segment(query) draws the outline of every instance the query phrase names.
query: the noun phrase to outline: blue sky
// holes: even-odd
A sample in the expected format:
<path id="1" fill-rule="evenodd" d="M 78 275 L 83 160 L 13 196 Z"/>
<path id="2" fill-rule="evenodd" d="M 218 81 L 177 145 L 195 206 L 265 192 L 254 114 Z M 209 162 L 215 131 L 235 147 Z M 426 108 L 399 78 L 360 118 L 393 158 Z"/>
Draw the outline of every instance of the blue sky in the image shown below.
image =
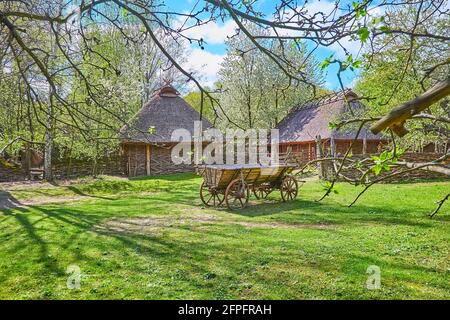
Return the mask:
<path id="1" fill-rule="evenodd" d="M 226 46 L 224 43 L 227 34 L 231 36 L 236 25 L 230 20 L 225 21 L 211 22 L 206 25 L 194 28 L 189 31 L 189 35 L 196 38 L 203 38 L 206 43 L 202 51 L 197 44 L 190 45 L 191 49 L 188 59 L 184 66 L 189 69 L 199 71 L 204 75 L 203 84 L 211 85 L 216 79 L 216 75 L 222 60 L 226 53 Z M 331 12 L 334 7 L 334 0 L 308 0 L 307 5 L 308 10 L 313 13 L 318 11 L 327 12 Z M 167 7 L 178 12 L 190 12 L 198 1 L 196 0 L 189 0 L 183 1 L 169 0 L 165 2 Z M 344 59 L 345 55 L 343 51 L 338 45 L 328 48 L 319 48 L 315 53 L 317 60 L 322 61 L 327 57 L 334 52 L 336 57 Z M 336 74 L 337 70 L 337 65 L 331 65 L 326 69 L 325 86 L 329 89 L 339 89 L 338 79 Z M 260 0 L 255 4 L 255 9 L 259 10 L 265 14 L 268 19 L 274 11 L 276 2 L 269 0 Z M 347 40 L 343 43 L 355 59 L 360 50 L 360 43 Z M 357 74 L 349 70 L 342 74 L 343 82 L 346 87 L 352 87 Z M 197 5 L 198 9 L 203 7 L 204 2 L 200 1 Z M 341 1 L 340 7 L 346 3 Z M 374 9 L 373 14 L 377 14 Z"/>

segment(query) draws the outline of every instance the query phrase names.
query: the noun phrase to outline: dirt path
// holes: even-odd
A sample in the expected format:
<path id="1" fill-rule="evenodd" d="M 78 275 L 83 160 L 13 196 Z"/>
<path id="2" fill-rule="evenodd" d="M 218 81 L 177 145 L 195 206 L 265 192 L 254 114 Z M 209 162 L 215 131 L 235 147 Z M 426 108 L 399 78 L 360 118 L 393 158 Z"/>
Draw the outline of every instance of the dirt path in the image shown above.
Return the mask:
<path id="1" fill-rule="evenodd" d="M 85 199 L 89 199 L 89 196 L 83 196 L 79 195 L 60 197 L 41 197 L 33 199 L 19 200 L 9 193 L 10 192 L 0 191 L 0 210 L 5 209 L 10 209 L 24 207 L 28 206 L 48 204 L 57 203 L 61 203 L 79 201 Z"/>
<path id="2" fill-rule="evenodd" d="M 335 225 L 323 224 L 288 223 L 271 221 L 251 221 L 228 219 L 212 214 L 194 214 L 187 215 L 175 215 L 153 216 L 117 219 L 112 219 L 98 225 L 94 226 L 94 230 L 106 233 L 115 233 L 134 234 L 147 235 L 158 234 L 167 228 L 187 226 L 196 227 L 204 226 L 210 223 L 214 223 L 214 225 L 237 225 L 249 228 L 282 229 L 326 229 L 335 228 Z"/>
<path id="3" fill-rule="evenodd" d="M 54 183 L 51 183 L 43 181 L 35 181 L 25 180 L 27 181 L 5 182 L 0 182 L 0 191 L 4 191 L 20 189 L 39 188 L 46 188 L 44 189 L 52 188 L 68 186 L 72 184 L 74 184 L 74 182 L 64 180 L 58 181 Z"/>
<path id="4" fill-rule="evenodd" d="M 11 191 L 20 190 L 35 189 L 40 190 L 67 187 L 80 182 L 77 180 L 60 180 L 53 183 L 42 181 L 28 181 L 8 182 L 4 182 L 0 183 L 0 209 L 10 209 L 20 207 L 57 203 L 71 202 L 89 199 L 89 195 L 80 195 L 76 194 L 64 196 L 40 196 L 33 198 L 21 200 L 15 198 L 11 193 Z"/>

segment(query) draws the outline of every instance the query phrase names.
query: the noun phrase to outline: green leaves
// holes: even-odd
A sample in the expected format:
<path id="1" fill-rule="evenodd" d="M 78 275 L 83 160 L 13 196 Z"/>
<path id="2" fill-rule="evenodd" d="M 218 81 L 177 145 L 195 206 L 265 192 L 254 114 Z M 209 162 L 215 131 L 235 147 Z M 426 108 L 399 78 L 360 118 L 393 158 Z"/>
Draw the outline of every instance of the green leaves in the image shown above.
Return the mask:
<path id="1" fill-rule="evenodd" d="M 320 62 L 319 67 L 323 70 L 329 66 L 331 64 L 336 62 L 340 62 L 340 65 L 341 71 L 345 71 L 348 67 L 352 72 L 356 69 L 361 67 L 362 61 L 360 60 L 353 60 L 353 55 L 351 54 L 348 55 L 346 60 L 345 61 L 335 60 L 333 58 L 335 54 L 335 52 L 328 57 L 321 63 Z"/>
<path id="2" fill-rule="evenodd" d="M 390 28 L 388 26 L 384 25 L 380 27 L 379 26 L 379 30 L 385 33 L 389 32 L 390 30 Z"/>
<path id="3" fill-rule="evenodd" d="M 390 31 L 390 29 L 385 23 L 385 17 L 383 16 L 378 16 L 380 17 L 375 17 L 371 20 L 369 25 L 373 28 L 377 29 L 385 33 Z"/>
<path id="4" fill-rule="evenodd" d="M 356 11 L 355 18 L 358 19 L 361 17 L 365 17 L 367 15 L 367 11 L 366 7 L 367 5 L 367 1 L 364 1 L 361 5 L 359 2 L 353 1 L 352 6 L 353 4 L 353 9 Z M 361 27 L 357 30 L 357 34 L 361 42 L 365 43 L 369 37 L 370 33 L 369 28 L 366 26 L 362 27 Z"/>
<path id="5" fill-rule="evenodd" d="M 345 61 L 342 62 L 342 67 L 341 67 L 343 71 L 347 69 L 348 68 L 352 71 L 361 67 L 362 61 L 360 60 L 353 60 L 353 56 L 354 55 L 350 54 Z"/>
<path id="6" fill-rule="evenodd" d="M 331 129 L 336 129 L 337 127 L 337 123 L 333 122 L 329 122 L 328 126 L 330 130 Z"/>
<path id="7" fill-rule="evenodd" d="M 366 1 L 363 1 L 365 2 L 361 4 L 358 2 L 354 1 L 353 0 L 352 5 L 356 13 L 355 17 L 358 19 L 361 17 L 365 17 L 367 14 L 366 5 Z"/>
<path id="8" fill-rule="evenodd" d="M 375 165 L 374 167 L 373 165 L 372 171 L 378 176 L 383 170 L 385 171 L 389 171 L 390 169 L 390 167 L 388 163 L 387 163 L 389 158 L 390 152 L 386 151 L 384 151 L 378 156 L 372 156 L 372 160 L 374 161 Z"/>
<path id="9" fill-rule="evenodd" d="M 149 129 L 149 134 L 152 135 L 155 133 L 155 126 L 150 126 Z"/>
<path id="10" fill-rule="evenodd" d="M 372 168 L 372 170 L 376 176 L 377 176 L 384 171 L 390 171 L 392 166 L 397 162 L 399 158 L 399 157 L 406 151 L 397 147 L 396 148 L 395 150 L 387 151 L 387 150 L 382 152 L 379 156 L 372 156 L 372 160 L 373 160 L 375 164 Z"/>
<path id="11" fill-rule="evenodd" d="M 332 54 L 328 57 L 321 63 L 320 62 L 319 67 L 320 67 L 322 71 L 323 70 L 329 66 L 332 62 L 333 56 L 334 58 L 335 53 Z"/>
<path id="12" fill-rule="evenodd" d="M 351 64 L 350 68 L 352 71 L 357 68 L 360 68 L 362 63 L 362 61 L 360 60 L 356 60 Z"/>
<path id="13" fill-rule="evenodd" d="M 384 16 L 380 16 L 378 17 L 374 17 L 372 20 L 372 25 L 376 26 L 377 25 L 383 23 L 384 23 L 385 19 Z"/>
<path id="14" fill-rule="evenodd" d="M 363 27 L 359 29 L 358 29 L 357 33 L 361 42 L 365 43 L 369 37 L 370 33 L 368 27 Z"/>
<path id="15" fill-rule="evenodd" d="M 338 194 L 339 192 L 335 184 L 334 186 L 330 181 L 325 181 L 322 185 L 322 187 L 323 191 L 327 191 L 329 190 L 335 194 Z"/>
<path id="16" fill-rule="evenodd" d="M 385 171 L 389 171 L 390 170 L 390 166 L 386 164 L 381 162 L 377 162 L 377 163 L 372 169 L 372 170 L 377 177 L 383 170 Z"/>

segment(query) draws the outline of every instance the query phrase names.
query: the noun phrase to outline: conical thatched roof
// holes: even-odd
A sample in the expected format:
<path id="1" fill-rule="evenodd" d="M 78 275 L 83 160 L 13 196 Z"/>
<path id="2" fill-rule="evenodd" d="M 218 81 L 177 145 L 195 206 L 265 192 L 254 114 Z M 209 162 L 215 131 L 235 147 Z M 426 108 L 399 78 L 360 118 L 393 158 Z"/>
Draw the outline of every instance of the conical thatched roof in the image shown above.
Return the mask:
<path id="1" fill-rule="evenodd" d="M 329 122 L 338 122 L 349 110 L 349 104 L 353 111 L 363 111 L 365 106 L 357 100 L 357 96 L 352 90 L 348 90 L 344 93 L 332 94 L 322 98 L 309 102 L 294 109 L 276 126 L 279 130 L 280 143 L 299 142 L 314 141 L 316 136 L 320 135 L 322 139 L 328 139 L 332 137 L 335 139 L 354 139 L 357 130 L 355 128 L 343 129 L 337 131 L 329 127 Z M 359 136 L 361 138 L 377 140 L 381 139 L 370 132 L 367 128 L 363 128 Z"/>
<path id="2" fill-rule="evenodd" d="M 165 86 L 158 91 L 140 110 L 130 121 L 127 125 L 123 126 L 120 131 L 119 136 L 123 143 L 130 142 L 159 143 L 170 143 L 173 130 L 182 128 L 188 130 L 194 136 L 194 122 L 199 120 L 199 113 L 181 98 L 176 90 L 170 86 Z M 212 127 L 211 123 L 204 119 L 202 121 L 202 131 Z"/>

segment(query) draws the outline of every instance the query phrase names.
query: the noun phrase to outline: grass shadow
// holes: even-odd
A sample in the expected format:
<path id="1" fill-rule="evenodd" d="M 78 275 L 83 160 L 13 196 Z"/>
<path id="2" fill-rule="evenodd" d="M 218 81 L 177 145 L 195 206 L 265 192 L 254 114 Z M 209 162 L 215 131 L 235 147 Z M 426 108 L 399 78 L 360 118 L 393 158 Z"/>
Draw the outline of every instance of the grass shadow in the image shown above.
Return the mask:
<path id="1" fill-rule="evenodd" d="M 87 197 L 100 199 L 107 200 L 116 200 L 116 198 L 107 197 L 98 195 L 89 194 L 82 191 L 77 187 L 75 186 L 67 186 L 66 188 L 76 194 L 82 196 Z"/>
<path id="2" fill-rule="evenodd" d="M 198 178 L 199 176 L 192 172 L 188 172 L 190 173 L 181 173 L 166 175 L 147 176 L 131 177 L 128 179 L 131 181 L 149 181 L 153 180 L 172 181 L 177 182 L 190 180 L 194 178 Z"/>
<path id="3" fill-rule="evenodd" d="M 0 191 L 0 210 L 11 209 L 17 208 L 23 206 L 18 199 L 15 198 L 10 192 L 4 191 Z"/>

